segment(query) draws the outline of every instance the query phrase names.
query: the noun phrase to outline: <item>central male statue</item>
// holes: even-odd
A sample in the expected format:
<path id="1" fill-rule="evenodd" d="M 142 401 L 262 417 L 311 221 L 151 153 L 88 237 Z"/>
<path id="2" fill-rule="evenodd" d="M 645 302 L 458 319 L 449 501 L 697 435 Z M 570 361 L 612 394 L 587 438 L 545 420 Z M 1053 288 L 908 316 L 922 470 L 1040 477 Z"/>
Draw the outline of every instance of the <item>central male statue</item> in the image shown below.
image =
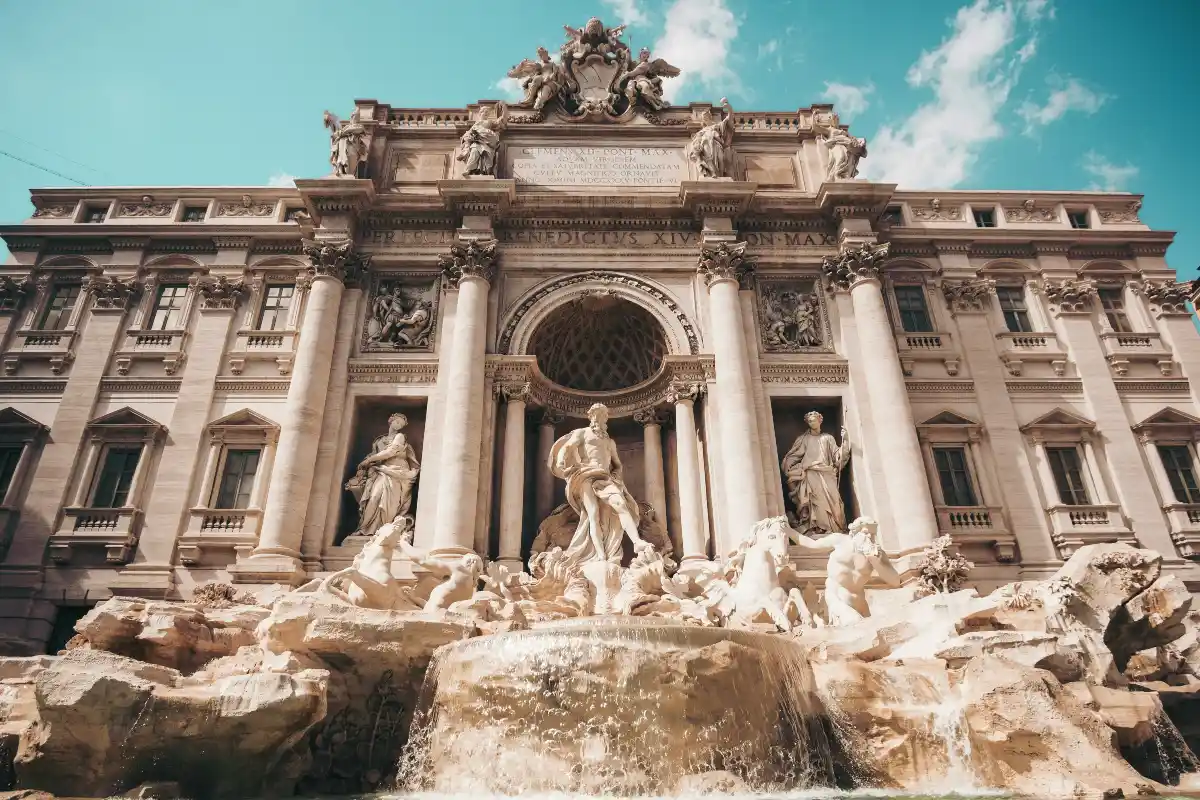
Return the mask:
<path id="1" fill-rule="evenodd" d="M 638 504 L 623 483 L 622 474 L 623 469 L 616 447 L 607 430 L 608 409 L 603 404 L 594 404 L 588 410 L 589 427 L 574 430 L 558 439 L 550 450 L 547 467 L 554 476 L 566 481 L 566 500 L 579 515 L 579 522 L 566 552 L 568 558 L 579 564 L 595 561 L 619 563 L 622 557 L 623 536 L 628 535 L 637 551 L 652 546 L 638 534 L 639 510 Z"/>

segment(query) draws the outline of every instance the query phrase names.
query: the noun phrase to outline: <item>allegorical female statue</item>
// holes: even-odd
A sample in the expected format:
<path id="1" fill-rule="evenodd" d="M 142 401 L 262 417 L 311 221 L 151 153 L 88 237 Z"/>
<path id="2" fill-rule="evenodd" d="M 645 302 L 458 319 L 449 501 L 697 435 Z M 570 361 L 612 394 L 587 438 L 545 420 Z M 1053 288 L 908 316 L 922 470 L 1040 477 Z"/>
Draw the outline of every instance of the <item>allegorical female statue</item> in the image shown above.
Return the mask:
<path id="1" fill-rule="evenodd" d="M 367 143 L 366 129 L 361 123 L 359 110 L 355 108 L 348 121 L 343 124 L 337 117 L 328 111 L 324 112 L 324 124 L 330 131 L 330 162 L 334 169 L 333 176 L 340 177 L 356 178 L 359 165 L 366 159 Z"/>
<path id="2" fill-rule="evenodd" d="M 696 163 L 702 178 L 719 178 L 728 177 L 732 159 L 733 124 L 734 126 L 733 112 L 726 98 L 722 98 L 720 103 L 725 113 L 721 119 L 715 120 L 711 111 L 705 112 L 704 125 L 691 139 L 685 149 L 685 156 Z"/>
<path id="3" fill-rule="evenodd" d="M 492 111 L 485 107 L 480 109 L 476 120 L 471 127 L 461 138 L 456 160 L 464 162 L 463 175 L 495 175 L 496 159 L 501 134 L 506 127 L 508 117 L 506 104 L 500 101 Z"/>
<path id="4" fill-rule="evenodd" d="M 840 474 L 850 457 L 850 445 L 845 427 L 841 431 L 842 441 L 840 447 L 832 435 L 821 431 L 823 417 L 818 411 L 811 411 L 803 417 L 809 429 L 797 438 L 782 460 L 781 467 L 788 484 L 789 493 L 796 510 L 798 527 L 803 532 L 818 530 L 829 532 L 844 532 L 846 528 L 845 510 L 839 491 Z"/>
<path id="5" fill-rule="evenodd" d="M 374 439 L 371 454 L 361 461 L 355 474 L 344 486 L 359 502 L 360 518 L 358 527 L 352 535 L 371 536 L 383 525 L 409 513 L 412 503 L 412 489 L 419 472 L 420 466 L 414 450 L 402 432 L 407 423 L 406 415 L 398 413 L 390 416 L 388 433 Z"/>

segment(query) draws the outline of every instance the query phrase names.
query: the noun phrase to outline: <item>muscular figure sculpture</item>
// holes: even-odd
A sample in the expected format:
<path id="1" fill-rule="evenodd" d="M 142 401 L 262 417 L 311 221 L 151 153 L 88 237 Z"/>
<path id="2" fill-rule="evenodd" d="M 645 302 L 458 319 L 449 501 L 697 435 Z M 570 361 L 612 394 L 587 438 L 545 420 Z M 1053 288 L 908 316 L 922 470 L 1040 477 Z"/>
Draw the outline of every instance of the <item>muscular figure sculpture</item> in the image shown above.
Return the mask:
<path id="1" fill-rule="evenodd" d="M 890 587 L 900 586 L 901 579 L 885 552 L 875 539 L 879 523 L 872 519 L 861 516 L 850 524 L 849 533 L 832 532 L 814 539 L 799 534 L 792 540 L 805 550 L 829 552 L 825 590 L 825 602 L 828 625 L 846 625 L 870 616 L 865 589 L 873 574 Z"/>
<path id="2" fill-rule="evenodd" d="M 565 554 L 574 562 L 607 561 L 619 564 L 622 554 L 623 535 L 628 535 L 637 551 L 652 546 L 641 538 L 638 531 L 639 511 L 638 505 L 623 483 L 622 468 L 615 443 L 607 433 L 608 410 L 604 405 L 594 404 L 588 411 L 589 427 L 573 430 L 555 442 L 549 454 L 548 467 L 553 475 L 566 481 L 566 500 L 581 518 Z"/>

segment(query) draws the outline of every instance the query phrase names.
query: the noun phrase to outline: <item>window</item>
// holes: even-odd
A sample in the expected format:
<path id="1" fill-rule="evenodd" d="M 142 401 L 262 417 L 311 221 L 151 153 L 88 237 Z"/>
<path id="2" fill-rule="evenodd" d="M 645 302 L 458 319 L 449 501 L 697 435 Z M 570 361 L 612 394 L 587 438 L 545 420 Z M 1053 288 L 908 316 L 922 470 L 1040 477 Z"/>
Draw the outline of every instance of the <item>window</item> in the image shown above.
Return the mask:
<path id="1" fill-rule="evenodd" d="M 898 226 L 904 225 L 902 206 L 888 206 L 881 217 L 881 221 Z"/>
<path id="2" fill-rule="evenodd" d="M 248 507 L 260 458 L 260 451 L 256 449 L 231 449 L 226 452 L 224 468 L 219 484 L 214 508 L 221 509 L 243 509 Z"/>
<path id="3" fill-rule="evenodd" d="M 992 228 L 996 227 L 995 213 L 994 210 L 984 210 L 973 210 L 973 215 L 976 227 L 985 228 Z"/>
<path id="4" fill-rule="evenodd" d="M 282 330 L 286 328 L 291 304 L 295 289 L 295 285 L 287 284 L 268 284 L 265 288 L 264 299 L 256 327 L 259 330 Z"/>
<path id="5" fill-rule="evenodd" d="M 38 328 L 44 330 L 64 330 L 70 322 L 74 308 L 79 299 L 82 288 L 80 284 L 62 284 L 54 287 L 50 299 L 43 312 Z"/>
<path id="6" fill-rule="evenodd" d="M 114 447 L 108 449 L 104 456 L 103 464 L 96 483 L 91 504 L 92 508 L 120 508 L 125 506 L 129 498 L 129 493 L 142 450 L 140 446 Z"/>
<path id="7" fill-rule="evenodd" d="M 1008 330 L 1014 333 L 1031 332 L 1033 329 L 1031 324 L 1025 297 L 1025 290 L 1021 287 L 997 287 L 997 298 Z"/>
<path id="8" fill-rule="evenodd" d="M 944 504 L 948 506 L 978 506 L 978 501 L 970 477 L 965 449 L 960 447 L 938 447 L 933 449 L 934 462 L 938 473 Z"/>
<path id="9" fill-rule="evenodd" d="M 1098 294 L 1102 309 L 1113 331 L 1119 333 L 1127 333 L 1133 331 L 1124 306 L 1123 288 L 1102 288 L 1098 290 Z"/>
<path id="10" fill-rule="evenodd" d="M 895 286 L 894 291 L 902 329 L 907 332 L 933 332 L 933 328 L 928 311 L 923 287 L 917 286 Z"/>
<path id="11" fill-rule="evenodd" d="M 188 287 L 182 284 L 162 285 L 158 291 L 149 324 L 147 328 L 151 330 L 180 330 L 183 326 L 183 313 Z"/>
<path id="12" fill-rule="evenodd" d="M 184 207 L 182 214 L 181 221 L 189 223 L 202 222 L 205 220 L 207 208 L 203 206 L 191 206 L 189 207 Z"/>
<path id="13" fill-rule="evenodd" d="M 1084 211 L 1068 211 L 1068 216 L 1070 224 L 1073 229 L 1086 229 L 1090 228 L 1088 213 L 1085 209 Z"/>
<path id="14" fill-rule="evenodd" d="M 1177 503 L 1200 504 L 1200 488 L 1198 488 L 1191 452 L 1187 445 L 1159 445 L 1157 448 Z"/>
<path id="15" fill-rule="evenodd" d="M 0 502 L 2 502 L 9 490 L 25 446 L 13 445 L 0 446 Z"/>
<path id="16" fill-rule="evenodd" d="M 1061 503 L 1074 506 L 1089 505 L 1091 501 L 1083 477 L 1081 462 L 1078 448 L 1074 446 L 1067 447 L 1050 447 L 1046 450 Z"/>
<path id="17" fill-rule="evenodd" d="M 101 223 L 105 221 L 107 211 L 107 207 L 101 206 L 87 206 L 84 210 L 83 216 L 81 221 L 85 223 Z"/>

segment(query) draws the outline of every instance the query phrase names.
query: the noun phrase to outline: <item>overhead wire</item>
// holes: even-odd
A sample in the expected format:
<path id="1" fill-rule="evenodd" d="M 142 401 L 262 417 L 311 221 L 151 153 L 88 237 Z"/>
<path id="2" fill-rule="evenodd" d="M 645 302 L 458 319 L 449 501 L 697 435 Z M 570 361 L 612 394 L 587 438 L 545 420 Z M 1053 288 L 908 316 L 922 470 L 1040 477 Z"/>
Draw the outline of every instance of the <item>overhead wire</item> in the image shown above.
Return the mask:
<path id="1" fill-rule="evenodd" d="M 81 186 L 90 186 L 92 185 L 74 178 L 20 157 L 6 151 L 0 149 L 0 154 L 19 162 L 72 182 Z"/>

